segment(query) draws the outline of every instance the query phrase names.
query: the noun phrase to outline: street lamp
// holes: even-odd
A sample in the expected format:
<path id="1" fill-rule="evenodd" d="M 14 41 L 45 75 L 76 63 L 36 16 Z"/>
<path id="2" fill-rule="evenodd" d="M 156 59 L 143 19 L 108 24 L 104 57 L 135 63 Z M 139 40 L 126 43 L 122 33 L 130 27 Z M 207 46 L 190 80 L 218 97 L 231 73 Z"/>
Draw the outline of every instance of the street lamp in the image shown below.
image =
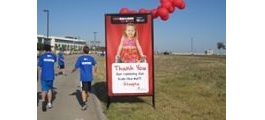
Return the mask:
<path id="1" fill-rule="evenodd" d="M 47 40 L 49 37 L 49 10 L 45 9 L 42 11 L 47 13 Z"/>

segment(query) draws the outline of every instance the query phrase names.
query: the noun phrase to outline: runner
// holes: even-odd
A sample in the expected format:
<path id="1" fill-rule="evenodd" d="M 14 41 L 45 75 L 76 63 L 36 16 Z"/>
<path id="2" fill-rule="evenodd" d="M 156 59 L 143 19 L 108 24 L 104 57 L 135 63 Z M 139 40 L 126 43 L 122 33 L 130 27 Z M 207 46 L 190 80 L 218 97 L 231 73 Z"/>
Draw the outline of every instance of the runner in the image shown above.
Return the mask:
<path id="1" fill-rule="evenodd" d="M 51 104 L 52 98 L 52 93 L 53 83 L 55 78 L 55 74 L 54 65 L 56 61 L 56 55 L 51 52 L 51 46 L 49 45 L 45 45 L 44 47 L 45 53 L 40 56 L 38 63 L 38 68 L 41 73 L 41 81 L 42 99 L 42 111 L 46 112 L 46 106 L 47 107 L 50 109 L 52 108 L 52 102 Z M 48 103 L 48 105 L 47 103 L 46 98 L 47 95 Z"/>
<path id="2" fill-rule="evenodd" d="M 63 52 L 61 49 L 60 52 L 58 54 L 58 66 L 59 70 L 58 74 L 55 75 L 62 75 L 66 76 L 66 74 L 64 70 L 65 68 L 65 61 L 64 57 Z"/>
<path id="3" fill-rule="evenodd" d="M 87 107 L 86 103 L 89 96 L 89 94 L 87 93 L 91 92 L 91 83 L 93 79 L 93 74 L 94 76 L 97 72 L 96 60 L 91 56 L 89 54 L 89 47 L 85 46 L 83 49 L 84 54 L 78 57 L 76 61 L 74 69 L 73 68 L 72 73 L 76 71 L 79 67 L 80 76 L 80 80 L 82 91 L 82 100 L 81 107 L 82 110 L 86 110 L 87 108 Z"/>

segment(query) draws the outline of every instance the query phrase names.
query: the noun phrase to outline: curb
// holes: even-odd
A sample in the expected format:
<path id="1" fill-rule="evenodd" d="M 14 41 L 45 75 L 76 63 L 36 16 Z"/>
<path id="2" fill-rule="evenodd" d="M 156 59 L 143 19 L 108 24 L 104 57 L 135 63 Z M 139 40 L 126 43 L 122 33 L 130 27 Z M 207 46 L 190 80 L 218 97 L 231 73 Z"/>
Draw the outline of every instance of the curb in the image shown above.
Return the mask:
<path id="1" fill-rule="evenodd" d="M 100 101 L 94 93 L 92 93 L 91 96 L 93 101 L 95 105 L 97 116 L 99 120 L 108 120 L 104 113 L 103 114 L 103 110 L 101 106 L 101 102 Z"/>

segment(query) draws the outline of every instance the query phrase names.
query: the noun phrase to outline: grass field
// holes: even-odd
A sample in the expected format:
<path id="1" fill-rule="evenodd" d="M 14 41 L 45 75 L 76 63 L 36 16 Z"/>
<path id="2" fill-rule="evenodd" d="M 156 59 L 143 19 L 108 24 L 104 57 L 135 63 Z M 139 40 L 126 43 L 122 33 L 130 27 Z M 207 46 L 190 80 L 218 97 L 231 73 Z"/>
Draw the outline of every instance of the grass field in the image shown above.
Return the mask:
<path id="1" fill-rule="evenodd" d="M 99 73 L 96 77 L 93 86 L 96 94 L 102 103 L 103 108 L 108 119 L 111 120 L 225 120 L 226 118 L 226 58 L 219 56 L 186 56 L 164 55 L 154 55 L 155 93 L 155 98 L 156 108 L 152 108 L 152 97 L 135 97 L 113 98 L 109 108 L 106 110 L 107 93 L 106 92 L 105 57 L 97 57 L 99 68 Z"/>

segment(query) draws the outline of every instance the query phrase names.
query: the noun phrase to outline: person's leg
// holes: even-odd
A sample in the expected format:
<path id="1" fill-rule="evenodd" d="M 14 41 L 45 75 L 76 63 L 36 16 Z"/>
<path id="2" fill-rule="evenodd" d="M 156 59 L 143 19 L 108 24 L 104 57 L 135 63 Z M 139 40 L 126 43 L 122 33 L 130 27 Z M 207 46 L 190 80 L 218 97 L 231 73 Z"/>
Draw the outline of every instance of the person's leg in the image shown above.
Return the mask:
<path id="1" fill-rule="evenodd" d="M 62 69 L 62 74 L 65 75 L 66 75 L 65 70 L 66 69 Z"/>
<path id="2" fill-rule="evenodd" d="M 85 103 L 87 100 L 87 92 L 84 90 L 82 90 L 82 101 Z"/>
<path id="3" fill-rule="evenodd" d="M 49 90 L 48 93 L 48 102 L 51 102 L 52 98 L 52 90 Z"/>
<path id="4" fill-rule="evenodd" d="M 91 90 L 91 82 L 85 82 L 84 84 L 83 82 L 82 96 L 83 101 L 86 102 L 87 102 L 88 96 L 89 98 L 89 93 Z"/>
<path id="5" fill-rule="evenodd" d="M 47 107 L 50 109 L 53 107 L 51 102 L 52 98 L 52 90 L 49 90 L 48 95 L 48 102 Z"/>
<path id="6" fill-rule="evenodd" d="M 41 92 L 42 100 L 43 101 L 45 101 L 46 97 L 45 99 L 46 96 L 46 94 L 47 88 L 46 81 L 42 80 L 41 81 L 41 88 L 42 94 Z"/>
<path id="7" fill-rule="evenodd" d="M 42 91 L 41 95 L 42 97 L 42 101 L 45 101 L 46 99 L 46 91 Z"/>
<path id="8" fill-rule="evenodd" d="M 62 65 L 58 65 L 58 73 L 55 75 L 61 75 L 62 73 Z"/>
<path id="9" fill-rule="evenodd" d="M 46 109 L 46 100 L 47 90 L 48 92 L 47 88 L 47 84 L 45 80 L 41 80 L 41 85 L 42 93 L 41 94 L 42 98 L 41 102 L 42 100 L 42 111 L 44 111 L 45 113 Z"/>
<path id="10" fill-rule="evenodd" d="M 46 91 L 42 91 L 42 111 L 44 111 L 45 113 L 46 109 L 46 103 L 47 105 L 46 98 Z"/>
<path id="11" fill-rule="evenodd" d="M 61 68 L 62 75 L 66 75 L 65 70 L 65 65 L 63 64 Z"/>
<path id="12" fill-rule="evenodd" d="M 87 95 L 88 91 L 89 83 L 87 82 L 82 82 L 82 100 L 81 107 L 82 105 L 82 110 L 86 110 L 87 106 L 86 104 L 87 100 L 88 94 Z"/>
<path id="13" fill-rule="evenodd" d="M 89 95 L 91 91 L 91 81 L 89 82 L 88 83 L 87 93 L 86 91 L 87 95 L 87 99 L 86 97 L 87 100 L 88 98 L 90 95 Z"/>
<path id="14" fill-rule="evenodd" d="M 62 71 L 61 64 L 59 70 L 58 74 L 61 75 L 62 73 Z"/>
<path id="15" fill-rule="evenodd" d="M 87 82 L 82 82 L 82 102 L 85 103 L 86 103 L 87 99 L 86 101 L 87 96 L 88 86 Z"/>
<path id="16" fill-rule="evenodd" d="M 47 98 L 48 96 L 48 102 L 47 106 L 48 108 L 52 108 L 52 102 L 53 92 L 52 88 L 53 90 L 53 81 L 51 81 L 53 80 L 49 81 L 49 88 Z"/>

